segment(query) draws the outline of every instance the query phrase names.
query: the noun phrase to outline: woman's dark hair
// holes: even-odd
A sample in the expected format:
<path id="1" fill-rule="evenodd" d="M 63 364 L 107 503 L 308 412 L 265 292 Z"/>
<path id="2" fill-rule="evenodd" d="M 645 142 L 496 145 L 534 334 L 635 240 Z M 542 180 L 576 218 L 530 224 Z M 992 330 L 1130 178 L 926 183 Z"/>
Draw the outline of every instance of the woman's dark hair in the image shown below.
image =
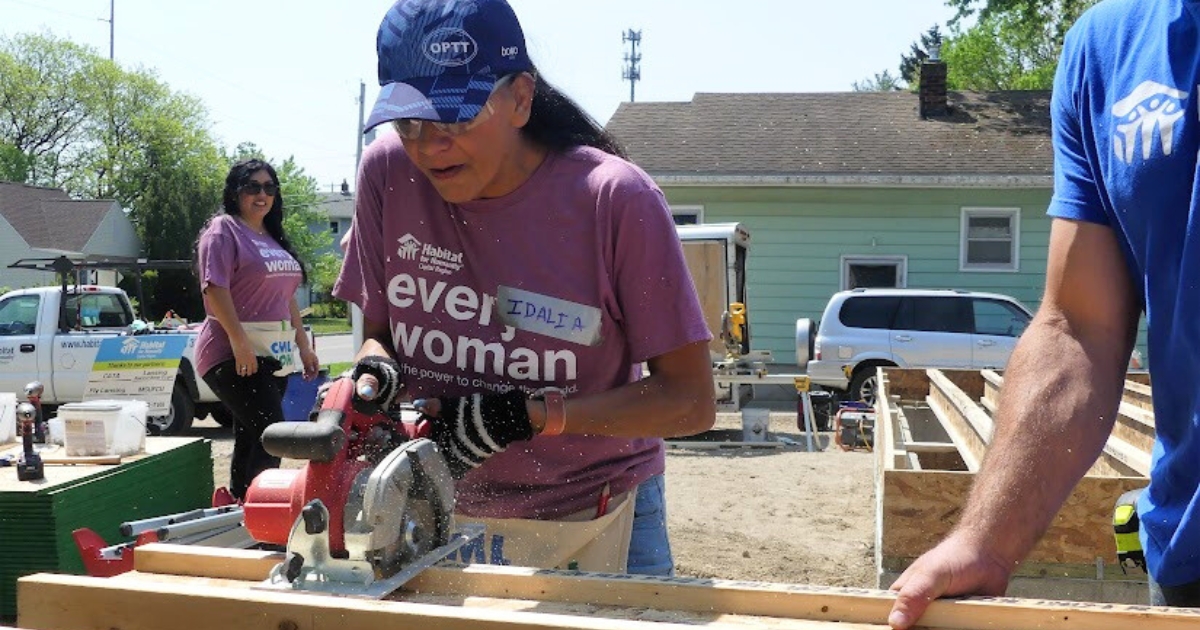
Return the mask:
<path id="1" fill-rule="evenodd" d="M 222 203 L 222 209 L 225 214 L 236 217 L 240 215 L 239 195 L 242 187 L 250 182 L 251 176 L 258 171 L 265 171 L 277 188 L 272 207 L 265 216 L 263 221 L 264 227 L 280 246 L 292 256 L 300 266 L 303 282 L 307 283 L 307 270 L 284 233 L 283 224 L 283 196 L 276 170 L 268 163 L 255 157 L 239 161 L 232 166 L 226 177 Z M 194 259 L 198 263 L 198 251 L 199 239 L 196 241 Z M 207 223 L 201 234 L 208 228 Z"/>
<path id="2" fill-rule="evenodd" d="M 535 88 L 530 117 L 521 131 L 529 140 L 552 151 L 559 152 L 578 146 L 589 146 L 622 158 L 628 158 L 614 137 L 601 126 L 576 103 L 552 85 L 535 68 L 530 70 L 535 79 Z"/>

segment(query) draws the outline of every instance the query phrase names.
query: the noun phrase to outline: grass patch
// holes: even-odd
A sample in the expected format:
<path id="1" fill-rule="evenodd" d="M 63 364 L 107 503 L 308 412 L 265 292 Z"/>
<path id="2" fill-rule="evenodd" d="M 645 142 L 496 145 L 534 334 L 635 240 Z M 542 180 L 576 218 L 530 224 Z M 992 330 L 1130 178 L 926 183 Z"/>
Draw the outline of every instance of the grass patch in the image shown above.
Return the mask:
<path id="1" fill-rule="evenodd" d="M 344 318 L 326 318 L 310 317 L 303 319 L 303 323 L 309 326 L 314 334 L 340 333 L 349 333 L 353 331 L 350 322 Z"/>
<path id="2" fill-rule="evenodd" d="M 335 362 L 325 366 L 328 370 L 329 378 L 335 378 L 343 372 L 353 367 L 354 362 Z"/>

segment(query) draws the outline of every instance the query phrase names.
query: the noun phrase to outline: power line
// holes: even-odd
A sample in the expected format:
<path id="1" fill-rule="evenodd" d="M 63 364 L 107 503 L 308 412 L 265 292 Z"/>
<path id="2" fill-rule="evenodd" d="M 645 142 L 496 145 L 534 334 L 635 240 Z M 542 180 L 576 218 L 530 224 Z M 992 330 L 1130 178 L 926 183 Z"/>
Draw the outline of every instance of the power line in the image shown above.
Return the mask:
<path id="1" fill-rule="evenodd" d="M 634 31 L 630 29 L 622 34 L 622 43 L 630 43 L 630 52 L 625 54 L 624 58 L 626 65 L 623 71 L 623 79 L 630 81 L 630 102 L 634 102 L 635 98 L 635 83 L 641 79 L 639 64 L 642 56 L 638 52 L 638 47 L 642 40 L 641 30 Z"/>

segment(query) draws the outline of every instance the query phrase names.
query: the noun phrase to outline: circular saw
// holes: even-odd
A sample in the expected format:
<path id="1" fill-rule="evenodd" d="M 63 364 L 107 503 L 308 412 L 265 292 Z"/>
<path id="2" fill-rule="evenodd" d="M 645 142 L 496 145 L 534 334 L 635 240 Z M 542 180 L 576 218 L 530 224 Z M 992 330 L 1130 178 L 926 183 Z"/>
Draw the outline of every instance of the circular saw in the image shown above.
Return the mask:
<path id="1" fill-rule="evenodd" d="M 274 456 L 308 461 L 301 469 L 269 469 L 256 477 L 248 490 L 243 508 L 246 529 L 257 542 L 286 546 L 285 560 L 275 567 L 263 587 L 317 591 L 380 598 L 482 533 L 480 526 L 454 530 L 454 482 L 442 454 L 429 438 L 429 421 L 411 407 L 394 416 L 385 412 L 367 413 L 355 406 L 353 380 L 335 379 L 310 421 L 277 423 L 266 428 L 262 441 L 265 449 Z"/>

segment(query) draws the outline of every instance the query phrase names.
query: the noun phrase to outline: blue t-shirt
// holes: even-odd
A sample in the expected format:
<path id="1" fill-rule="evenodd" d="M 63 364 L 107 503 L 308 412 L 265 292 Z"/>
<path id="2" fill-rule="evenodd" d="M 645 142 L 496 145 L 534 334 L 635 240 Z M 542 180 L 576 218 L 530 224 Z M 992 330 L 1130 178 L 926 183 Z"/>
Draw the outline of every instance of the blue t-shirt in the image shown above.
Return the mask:
<path id="1" fill-rule="evenodd" d="M 1106 0 L 1084 14 L 1067 35 L 1052 94 L 1055 189 L 1049 212 L 1051 216 L 1109 225 L 1116 233 L 1145 309 L 1157 436 L 1152 456 L 1151 484 L 1140 500 L 1142 539 L 1152 577 L 1162 585 L 1173 586 L 1200 580 L 1200 356 L 1200 182 L 1197 171 L 1197 153 L 1200 148 L 1200 3 L 1195 0 Z"/>

